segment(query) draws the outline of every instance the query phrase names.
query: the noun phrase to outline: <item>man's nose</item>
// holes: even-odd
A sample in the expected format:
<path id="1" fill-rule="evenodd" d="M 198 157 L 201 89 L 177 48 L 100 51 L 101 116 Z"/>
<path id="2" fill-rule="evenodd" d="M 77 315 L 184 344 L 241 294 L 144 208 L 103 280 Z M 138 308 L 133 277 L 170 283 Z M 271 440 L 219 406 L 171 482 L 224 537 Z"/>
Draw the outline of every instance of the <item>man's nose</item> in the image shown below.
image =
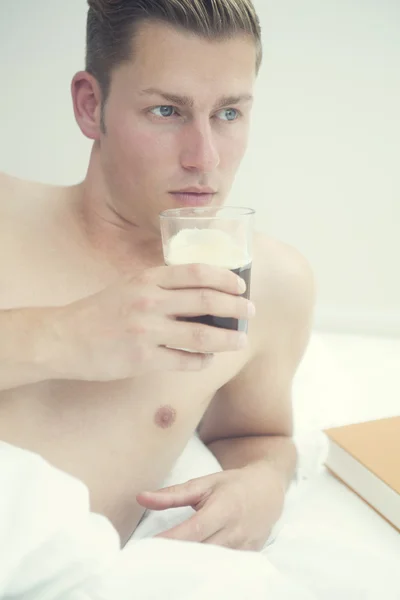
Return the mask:
<path id="1" fill-rule="evenodd" d="M 211 172 L 217 168 L 220 162 L 220 158 L 215 139 L 215 133 L 212 129 L 211 124 L 207 124 L 189 123 L 184 134 L 183 146 L 181 152 L 181 165 L 186 169 L 201 172 Z"/>

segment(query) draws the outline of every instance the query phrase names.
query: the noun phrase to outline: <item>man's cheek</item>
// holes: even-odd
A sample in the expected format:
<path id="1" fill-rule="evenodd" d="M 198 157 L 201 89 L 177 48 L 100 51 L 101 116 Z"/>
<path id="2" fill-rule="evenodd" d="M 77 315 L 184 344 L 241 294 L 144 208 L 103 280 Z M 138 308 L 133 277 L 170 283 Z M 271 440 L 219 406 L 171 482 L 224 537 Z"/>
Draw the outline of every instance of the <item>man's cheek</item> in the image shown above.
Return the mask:
<path id="1" fill-rule="evenodd" d="M 234 168 L 239 165 L 245 153 L 247 148 L 248 142 L 247 138 L 242 135 L 232 135 L 229 139 L 225 140 L 220 153 L 221 158 L 221 162 L 228 168 Z"/>

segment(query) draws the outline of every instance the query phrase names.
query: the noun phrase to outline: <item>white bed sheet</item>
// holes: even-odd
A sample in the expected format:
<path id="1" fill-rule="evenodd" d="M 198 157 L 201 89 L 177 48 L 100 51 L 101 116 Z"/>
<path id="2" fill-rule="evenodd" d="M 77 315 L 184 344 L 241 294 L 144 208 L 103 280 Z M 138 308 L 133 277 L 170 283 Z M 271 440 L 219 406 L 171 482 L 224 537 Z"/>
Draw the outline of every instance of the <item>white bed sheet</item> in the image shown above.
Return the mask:
<path id="1" fill-rule="evenodd" d="M 271 561 L 287 573 L 297 577 L 324 600 L 340 598 L 352 599 L 372 597 L 367 590 L 362 590 L 362 581 L 372 580 L 383 588 L 376 599 L 392 597 L 400 599 L 400 534 L 377 513 L 323 467 L 315 478 L 311 471 L 305 473 L 305 480 L 298 499 L 286 513 L 284 525 L 271 551 Z M 349 335 L 321 334 L 315 333 L 295 380 L 294 391 L 294 404 L 296 433 L 312 440 L 315 432 L 325 428 L 400 414 L 400 340 Z M 332 563 L 336 563 L 337 577 L 333 580 Z M 385 556 L 388 564 L 397 564 L 397 568 L 385 568 Z M 296 550 L 301 558 L 297 561 L 293 554 Z"/>

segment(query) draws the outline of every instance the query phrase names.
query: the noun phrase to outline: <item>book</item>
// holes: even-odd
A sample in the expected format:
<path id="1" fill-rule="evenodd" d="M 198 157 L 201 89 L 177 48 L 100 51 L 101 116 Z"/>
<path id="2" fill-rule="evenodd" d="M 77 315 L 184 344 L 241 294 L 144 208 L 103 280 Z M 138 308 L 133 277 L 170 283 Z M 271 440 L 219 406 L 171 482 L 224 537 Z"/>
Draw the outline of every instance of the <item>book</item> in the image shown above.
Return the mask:
<path id="1" fill-rule="evenodd" d="M 329 448 L 326 463 L 327 468 L 339 479 L 349 487 L 398 530 L 400 531 L 400 416 L 326 429 L 324 433 L 328 436 Z"/>

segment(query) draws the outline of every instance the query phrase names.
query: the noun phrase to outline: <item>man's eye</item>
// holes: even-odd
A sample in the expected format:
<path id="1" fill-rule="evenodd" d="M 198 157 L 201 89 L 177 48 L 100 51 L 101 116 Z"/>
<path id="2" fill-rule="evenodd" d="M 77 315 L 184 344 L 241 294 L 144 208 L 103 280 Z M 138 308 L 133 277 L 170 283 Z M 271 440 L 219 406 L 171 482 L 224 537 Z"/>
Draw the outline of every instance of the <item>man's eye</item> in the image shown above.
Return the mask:
<path id="1" fill-rule="evenodd" d="M 175 113 L 175 109 L 173 106 L 169 106 L 163 105 L 164 106 L 159 106 L 152 109 L 151 108 L 151 112 L 157 116 L 163 117 L 166 118 L 171 117 Z"/>
<path id="2" fill-rule="evenodd" d="M 222 115 L 219 117 L 223 120 L 230 121 L 234 121 L 238 119 L 240 115 L 240 113 L 237 109 L 231 108 L 227 109 L 224 109 L 217 114 Z"/>

